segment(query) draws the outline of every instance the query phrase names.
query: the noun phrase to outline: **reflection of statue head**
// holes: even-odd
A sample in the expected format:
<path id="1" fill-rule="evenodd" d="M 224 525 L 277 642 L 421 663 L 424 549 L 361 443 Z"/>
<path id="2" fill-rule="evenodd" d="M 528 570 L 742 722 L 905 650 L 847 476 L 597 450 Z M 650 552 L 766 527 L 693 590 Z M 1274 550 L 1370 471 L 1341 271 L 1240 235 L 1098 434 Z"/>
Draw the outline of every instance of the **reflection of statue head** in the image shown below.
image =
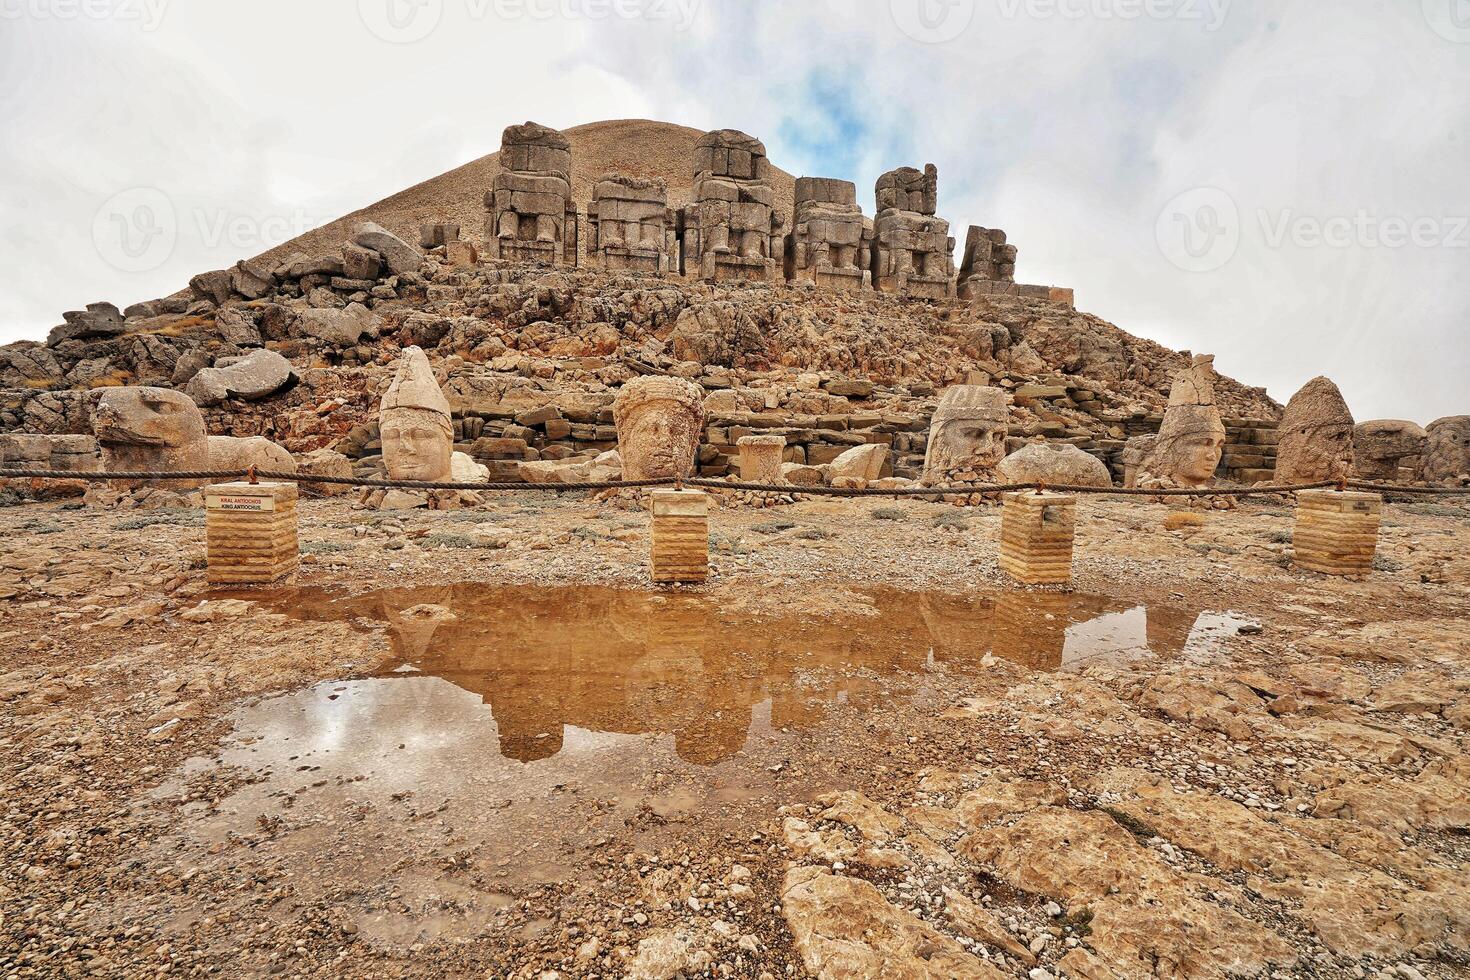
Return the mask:
<path id="1" fill-rule="evenodd" d="M 620 389 L 613 408 L 625 481 L 689 476 L 693 472 L 696 454 L 704 425 L 703 392 L 696 384 L 677 378 L 644 376 L 630 381 Z"/>
<path id="2" fill-rule="evenodd" d="M 391 479 L 426 481 L 443 481 L 450 477 L 453 440 L 453 430 L 448 402 L 435 379 L 427 357 L 419 347 L 409 347 L 401 354 L 395 377 L 380 405 L 380 431 L 385 467 Z"/>
<path id="3" fill-rule="evenodd" d="M 1289 402 L 1281 420 L 1276 475 L 1277 483 L 1317 482 L 1347 478 L 1352 465 L 1354 420 L 1337 386 L 1327 378 L 1319 376 L 1308 382 Z"/>
<path id="4" fill-rule="evenodd" d="M 1213 355 L 1196 356 L 1190 366 L 1176 375 L 1171 390 L 1170 402 L 1153 448 L 1141 467 L 1141 479 L 1162 478 L 1189 487 L 1210 486 L 1220 462 L 1226 439 L 1226 431 L 1214 398 L 1213 381 Z"/>
<path id="5" fill-rule="evenodd" d="M 925 463 L 925 477 L 935 482 L 956 471 L 971 470 L 982 474 L 989 473 L 1005 457 L 1007 429 L 1009 419 L 1006 393 L 998 388 L 966 385 L 952 387 L 944 392 L 932 421 Z"/>

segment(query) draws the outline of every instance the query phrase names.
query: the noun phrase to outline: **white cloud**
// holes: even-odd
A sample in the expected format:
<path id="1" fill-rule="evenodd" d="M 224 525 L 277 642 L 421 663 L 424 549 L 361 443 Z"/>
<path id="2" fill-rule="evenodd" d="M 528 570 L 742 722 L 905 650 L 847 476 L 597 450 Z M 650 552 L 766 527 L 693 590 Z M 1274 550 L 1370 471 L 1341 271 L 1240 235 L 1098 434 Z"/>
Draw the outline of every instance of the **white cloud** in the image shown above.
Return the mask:
<path id="1" fill-rule="evenodd" d="M 40 334 L 66 310 L 103 297 L 123 303 L 175 290 L 191 274 L 259 250 L 217 232 L 224 216 L 262 237 L 339 215 L 495 149 L 502 126 L 531 117 L 558 127 L 605 118 L 650 116 L 702 127 L 733 126 L 761 136 L 784 169 L 856 179 L 867 207 L 874 178 L 893 165 L 938 163 L 942 209 L 960 239 L 969 222 L 1006 228 L 1020 248 L 1022 279 L 1076 286 L 1082 307 L 1172 346 L 1218 353 L 1220 368 L 1283 399 L 1317 372 L 1339 381 L 1359 417 L 1431 418 L 1470 410 L 1463 380 L 1470 371 L 1470 229 L 1457 234 L 1455 219 L 1470 216 L 1470 46 L 1443 36 L 1452 20 L 1425 17 L 1420 3 L 1187 0 L 809 0 L 800 3 L 721 0 L 360 0 L 329 4 L 263 0 L 250 4 L 167 4 L 154 31 L 133 23 L 14 19 L 0 38 L 0 120 L 10 137 L 0 149 L 0 245 L 9 279 L 0 296 L 0 340 Z M 148 273 L 123 273 L 93 247 L 92 216 L 109 197 L 132 186 L 158 187 L 185 215 L 172 256 Z M 1218 187 L 1240 217 L 1238 248 L 1222 267 L 1198 273 L 1179 268 L 1156 238 L 1162 209 L 1182 192 Z M 1369 242 L 1399 219 L 1418 220 L 1425 244 L 1389 247 Z M 943 13 L 972 17 L 948 43 L 919 43 L 920 36 Z M 384 30 L 422 31 L 422 17 L 438 18 L 421 41 L 391 44 Z M 1311 231 L 1346 229 L 1347 247 L 1312 243 Z"/>

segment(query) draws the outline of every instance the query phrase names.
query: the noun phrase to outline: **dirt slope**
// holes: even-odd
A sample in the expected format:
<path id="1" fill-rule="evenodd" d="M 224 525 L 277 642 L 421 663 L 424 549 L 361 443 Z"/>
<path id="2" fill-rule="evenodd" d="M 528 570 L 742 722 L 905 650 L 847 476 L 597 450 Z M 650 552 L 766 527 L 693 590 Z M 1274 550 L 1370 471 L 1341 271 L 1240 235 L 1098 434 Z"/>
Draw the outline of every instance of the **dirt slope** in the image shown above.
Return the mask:
<path id="1" fill-rule="evenodd" d="M 689 127 L 648 120 L 613 120 L 590 123 L 564 131 L 573 149 L 573 192 L 579 208 L 586 209 L 596 180 L 608 172 L 618 171 L 638 176 L 661 177 L 668 181 L 670 204 L 687 204 L 691 194 L 693 148 L 703 132 Z M 419 222 L 434 220 L 458 221 L 465 239 L 480 241 L 484 220 L 483 197 L 499 168 L 499 152 L 472 161 L 347 215 L 265 253 L 270 258 L 283 258 L 295 251 L 311 254 L 332 250 L 349 237 L 353 225 L 363 220 L 372 220 L 415 242 Z M 779 209 L 789 217 L 792 207 L 794 176 L 772 166 L 772 179 Z"/>

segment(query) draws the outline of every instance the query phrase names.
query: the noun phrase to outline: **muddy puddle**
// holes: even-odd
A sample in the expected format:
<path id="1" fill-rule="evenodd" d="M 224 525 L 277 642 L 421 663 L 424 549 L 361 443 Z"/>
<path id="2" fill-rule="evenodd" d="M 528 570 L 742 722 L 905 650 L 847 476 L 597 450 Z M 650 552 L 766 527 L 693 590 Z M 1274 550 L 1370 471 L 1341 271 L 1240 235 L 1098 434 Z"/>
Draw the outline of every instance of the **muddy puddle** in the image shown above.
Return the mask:
<path id="1" fill-rule="evenodd" d="M 1076 669 L 1100 658 L 1213 657 L 1244 621 L 1229 614 L 1142 607 L 1090 595 L 1015 592 L 976 597 L 864 590 L 814 616 L 755 615 L 730 609 L 709 596 L 596 588 L 518 588 L 465 585 L 347 594 L 327 590 L 292 589 L 248 593 L 264 610 L 307 621 L 345 621 L 392 651 L 372 676 L 324 683 L 241 707 L 219 758 L 192 760 L 164 795 L 211 771 L 241 773 L 246 781 L 212 808 L 185 806 L 184 836 L 216 853 L 233 845 L 293 852 L 322 871 L 320 887 L 348 882 L 365 892 L 360 926 L 367 937 L 390 943 L 477 932 L 516 890 L 567 881 L 609 847 L 613 857 L 666 825 L 693 818 L 738 828 L 744 805 L 790 792 L 793 773 L 811 793 L 821 791 L 822 757 L 804 758 L 795 738 L 903 699 L 948 689 L 957 676 L 984 672 L 989 653 L 1037 670 Z M 478 884 L 447 900 L 443 882 L 393 874 L 408 855 L 465 871 Z M 448 900 L 452 915 L 431 910 Z M 813 607 L 798 595 L 791 608 Z"/>
<path id="2" fill-rule="evenodd" d="M 1233 614 L 1138 607 L 1088 595 L 1020 592 L 975 598 L 872 589 L 818 617 L 749 616 L 701 595 L 581 587 L 539 589 L 462 586 L 389 590 L 351 597 L 321 588 L 250 594 L 264 609 L 308 621 L 341 621 L 385 632 L 394 654 L 373 679 L 321 685 L 295 696 L 268 701 L 254 711 L 256 736 L 272 740 L 326 737 L 354 744 L 398 734 L 419 748 L 474 734 L 478 749 L 526 765 L 570 754 L 598 754 L 626 736 L 668 738 L 678 758 L 696 765 L 715 764 L 740 752 L 752 731 L 812 727 L 832 710 L 860 710 L 869 698 L 891 696 L 895 687 L 918 687 L 950 672 L 979 672 L 988 653 L 1036 670 L 1077 669 L 1099 659 L 1129 660 L 1152 656 L 1207 658 L 1246 622 Z"/>

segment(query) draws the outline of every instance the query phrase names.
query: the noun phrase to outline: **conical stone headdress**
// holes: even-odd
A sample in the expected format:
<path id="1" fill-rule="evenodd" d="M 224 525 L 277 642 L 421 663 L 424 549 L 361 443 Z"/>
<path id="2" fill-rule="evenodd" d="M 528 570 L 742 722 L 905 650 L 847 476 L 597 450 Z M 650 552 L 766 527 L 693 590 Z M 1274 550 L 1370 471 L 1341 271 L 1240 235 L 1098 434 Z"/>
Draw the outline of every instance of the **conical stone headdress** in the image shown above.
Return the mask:
<path id="1" fill-rule="evenodd" d="M 391 413 L 409 410 L 433 413 L 441 418 L 445 427 L 452 429 L 450 406 L 435 377 L 426 354 L 419 347 L 413 346 L 403 350 L 397 365 L 396 376 L 380 402 L 380 417 L 385 420 Z"/>
<path id="2" fill-rule="evenodd" d="M 980 420 L 1004 423 L 1009 422 L 1008 399 L 1005 391 L 993 387 L 970 385 L 960 385 L 949 388 L 943 393 L 933 418 L 934 424 L 954 420 Z"/>

